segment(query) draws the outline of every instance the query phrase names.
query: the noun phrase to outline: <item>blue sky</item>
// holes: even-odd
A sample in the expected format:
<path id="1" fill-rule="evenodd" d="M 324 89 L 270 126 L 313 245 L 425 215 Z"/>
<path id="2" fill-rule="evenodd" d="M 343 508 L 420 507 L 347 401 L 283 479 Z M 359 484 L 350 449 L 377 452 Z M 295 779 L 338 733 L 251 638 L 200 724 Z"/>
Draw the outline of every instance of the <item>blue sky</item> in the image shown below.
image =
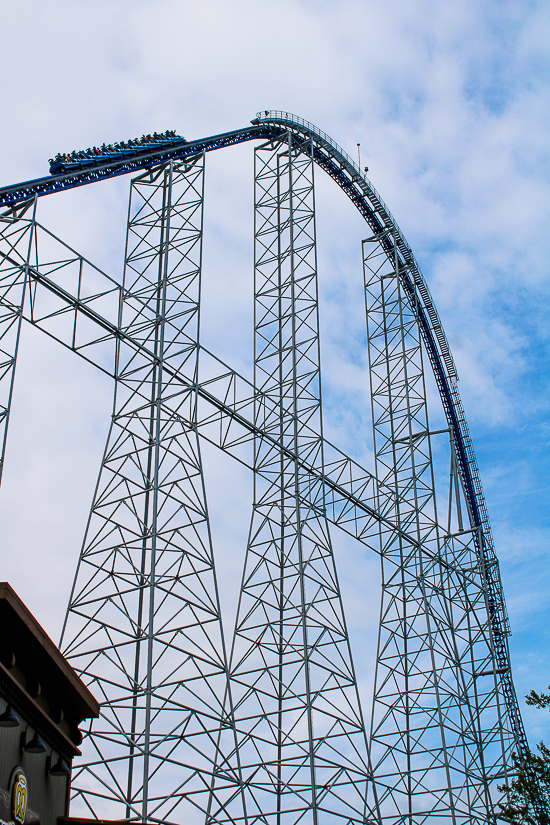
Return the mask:
<path id="1" fill-rule="evenodd" d="M 550 201 L 548 165 L 550 8 L 544 2 L 395 0 L 382 4 L 366 0 L 202 0 L 121 0 L 90 3 L 1 0 L 4 128 L 0 136 L 0 182 L 6 184 L 46 174 L 48 158 L 56 153 L 172 127 L 189 139 L 245 126 L 260 108 L 284 109 L 312 121 L 354 155 L 358 141 L 370 177 L 398 221 L 429 282 L 458 366 L 461 390 L 484 482 L 512 627 L 512 658 L 518 695 L 550 684 L 549 470 L 549 323 L 548 222 Z M 53 637 L 57 639 L 108 425 L 111 389 L 108 381 L 33 330 L 26 330 L 22 346 L 0 516 L 3 539 L 1 578 L 10 581 Z M 360 242 L 365 226 L 333 186 L 318 175 L 319 243 L 324 376 L 327 388 L 326 424 L 331 439 L 361 456 L 368 455 L 368 443 L 356 440 L 368 406 L 360 299 Z M 225 360 L 246 371 L 250 367 L 251 149 L 244 146 L 208 159 L 204 339 Z M 127 181 L 115 181 L 44 199 L 38 219 L 108 272 L 120 276 Z M 222 569 L 231 568 L 232 552 L 241 553 L 248 520 L 248 478 L 238 474 L 238 484 L 228 483 L 232 471 L 219 456 L 208 456 Z M 354 636 L 367 653 L 374 617 L 353 591 L 354 564 L 373 565 L 342 544 L 343 577 Z M 550 738 L 550 715 L 525 707 L 524 716 L 531 739 Z"/>

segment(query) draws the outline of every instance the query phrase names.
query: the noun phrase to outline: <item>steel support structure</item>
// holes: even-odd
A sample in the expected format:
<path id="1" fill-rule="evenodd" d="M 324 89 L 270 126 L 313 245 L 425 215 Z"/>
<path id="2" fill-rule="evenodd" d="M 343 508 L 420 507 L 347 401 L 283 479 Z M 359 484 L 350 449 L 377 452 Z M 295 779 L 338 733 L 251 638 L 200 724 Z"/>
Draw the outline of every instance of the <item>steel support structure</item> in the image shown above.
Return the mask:
<path id="1" fill-rule="evenodd" d="M 63 632 L 63 650 L 102 703 L 102 716 L 87 732 L 73 782 L 79 814 L 147 822 L 319 824 L 342 822 L 405 825 L 493 822 L 495 786 L 506 777 L 512 748 L 525 753 L 526 743 L 510 673 L 506 613 L 483 494 L 448 346 L 424 278 L 388 208 L 351 159 L 325 133 L 285 112 L 265 112 L 249 128 L 192 142 L 164 154 L 5 188 L 0 199 L 9 208 L 0 218 L 0 420 L 3 458 L 21 323 L 25 319 L 115 379 L 112 421 Z M 376 472 L 368 472 L 322 437 L 313 163 L 328 173 L 358 208 L 374 235 L 362 245 Z M 199 344 L 204 152 L 252 139 L 264 139 L 255 156 L 255 381 L 249 382 Z M 132 182 L 123 282 L 106 275 L 36 222 L 36 197 L 138 169 L 148 169 Z M 247 466 L 254 473 L 254 500 L 239 604 L 230 657 L 225 650 L 200 448 L 205 439 Z M 382 569 L 381 615 L 370 730 L 365 730 L 328 527 L 331 522 L 380 555 Z M 424 381 L 430 363 L 448 424 L 442 436 L 431 433 Z M 449 438 L 450 490 L 437 489 L 431 438 Z"/>
<path id="2" fill-rule="evenodd" d="M 34 214 L 36 210 L 36 197 L 29 203 L 23 204 L 8 216 L 0 216 L 0 482 L 2 477 L 4 464 L 18 350 L 22 324 L 23 310 L 28 283 L 29 262 L 33 252 L 33 241 L 35 243 L 34 220 L 22 222 L 20 219 L 31 205 Z"/>
<path id="3" fill-rule="evenodd" d="M 323 484 L 310 471 L 324 472 L 323 458 L 312 146 L 296 150 L 289 134 L 283 140 L 265 144 L 255 150 L 255 364 L 254 383 L 260 395 L 255 407 L 255 422 L 261 433 L 255 439 L 253 509 L 232 652 L 231 673 L 240 759 L 250 821 L 266 823 L 364 823 L 379 819 L 372 809 L 372 779 L 363 720 L 325 510 Z M 273 402 L 267 416 L 264 395 Z"/>
<path id="4" fill-rule="evenodd" d="M 381 536 L 382 595 L 371 735 L 371 744 L 384 821 L 420 823 L 435 817 L 438 822 L 484 824 L 494 813 L 489 787 L 494 776 L 505 773 L 514 739 L 499 684 L 499 668 L 494 649 L 485 568 L 476 546 L 480 528 L 474 524 L 464 531 L 460 491 L 456 482 L 454 446 L 450 442 L 455 515 L 448 504 L 447 530 L 438 525 L 435 487 L 418 307 L 403 291 L 398 256 L 388 257 L 378 235 L 363 243 L 363 254 L 376 477 L 396 492 L 393 518 L 399 527 L 418 541 L 414 550 L 400 538 L 387 544 Z"/>
<path id="5" fill-rule="evenodd" d="M 114 408 L 110 430 L 62 637 L 62 650 L 100 700 L 103 712 L 88 731 L 86 755 L 74 774 L 73 791 L 97 817 L 102 799 L 123 803 L 125 817 L 145 822 L 192 821 L 195 807 L 198 822 L 203 821 L 209 805 L 214 764 L 220 769 L 219 749 L 226 731 L 232 732 L 231 710 L 224 707 L 228 675 L 196 422 L 201 257 L 204 160 L 202 154 L 188 163 L 170 164 L 132 181 L 123 288 L 118 327 L 136 343 L 154 353 L 153 361 L 120 338 L 116 351 Z M 239 780 L 228 776 L 216 785 L 217 804 L 221 808 Z M 186 387 L 172 379 L 174 364 L 194 378 Z M 170 399 L 169 413 L 162 403 Z"/>

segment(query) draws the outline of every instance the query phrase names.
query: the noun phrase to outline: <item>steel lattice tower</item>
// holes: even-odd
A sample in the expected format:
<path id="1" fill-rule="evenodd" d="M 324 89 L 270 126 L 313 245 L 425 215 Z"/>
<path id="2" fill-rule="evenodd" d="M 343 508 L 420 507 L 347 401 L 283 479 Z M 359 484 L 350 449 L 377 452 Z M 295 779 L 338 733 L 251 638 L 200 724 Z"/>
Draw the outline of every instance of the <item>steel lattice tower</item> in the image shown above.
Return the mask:
<path id="1" fill-rule="evenodd" d="M 485 503 L 450 352 L 429 291 L 411 251 L 383 201 L 350 158 L 323 132 L 286 112 L 264 112 L 247 129 L 141 154 L 0 190 L 0 297 L 2 462 L 22 323 L 26 319 L 114 378 L 115 392 L 112 420 L 64 626 L 62 644 L 65 654 L 102 704 L 102 715 L 88 729 L 72 780 L 76 806 L 100 818 L 122 817 L 141 822 L 400 825 L 488 823 L 494 821 L 497 783 L 507 777 L 512 750 L 525 752 L 526 742 L 511 678 L 507 642 L 508 624 Z M 375 471 L 370 473 L 324 439 L 322 422 L 314 179 L 315 164 L 332 176 L 365 218 L 370 232 L 362 247 Z M 208 151 L 251 139 L 263 141 L 255 150 L 254 297 L 254 380 L 249 382 L 201 346 L 199 339 L 205 156 Z M 38 196 L 136 170 L 130 193 L 123 279 L 113 280 L 37 223 Z M 252 511 L 234 633 L 225 645 L 201 453 L 203 438 L 248 466 L 254 476 Z M 382 586 L 376 669 L 371 707 L 362 708 L 328 525 L 341 528 L 381 558 Z M 431 430 L 426 379 L 431 368 L 448 426 Z M 449 480 L 443 497 L 434 456 L 433 439 L 448 439 Z"/>
<path id="2" fill-rule="evenodd" d="M 361 822 L 372 820 L 366 792 L 372 778 L 363 721 L 319 477 L 324 474 L 321 404 L 312 144 L 295 149 L 290 134 L 280 144 L 272 142 L 256 150 L 255 247 L 255 386 L 261 395 L 255 405 L 255 422 L 260 432 L 254 442 L 254 503 L 235 631 L 231 677 L 234 684 L 239 753 L 248 798 L 247 811 L 252 820 L 298 823 L 307 815 L 313 823 L 334 821 Z"/>

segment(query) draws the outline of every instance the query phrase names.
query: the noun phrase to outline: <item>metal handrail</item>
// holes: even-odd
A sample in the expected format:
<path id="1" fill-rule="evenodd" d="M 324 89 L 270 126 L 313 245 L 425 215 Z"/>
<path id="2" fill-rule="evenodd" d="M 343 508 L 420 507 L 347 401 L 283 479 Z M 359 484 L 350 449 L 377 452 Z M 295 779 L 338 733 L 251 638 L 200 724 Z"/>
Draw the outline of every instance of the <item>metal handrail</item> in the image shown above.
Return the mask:
<path id="1" fill-rule="evenodd" d="M 322 139 L 323 142 L 331 146 L 345 160 L 347 164 L 353 168 L 354 172 L 366 182 L 376 199 L 395 225 L 397 225 L 393 216 L 386 204 L 365 173 L 351 157 L 341 146 L 328 135 L 313 124 L 300 117 L 294 115 L 288 112 L 273 110 L 265 111 L 257 113 L 257 119 L 260 121 L 283 121 L 292 123 L 298 125 L 315 134 Z"/>
<path id="2" fill-rule="evenodd" d="M 445 363 L 450 380 L 458 380 L 458 373 L 443 328 L 428 286 L 413 253 L 393 215 L 378 192 L 356 162 L 329 136 L 313 124 L 291 113 L 277 110 L 265 110 L 257 114 L 257 122 L 283 124 L 315 135 L 321 143 L 335 151 L 350 175 L 361 187 L 388 228 L 390 227 L 397 246 L 413 272 L 416 285 L 421 295 L 441 350 L 441 355 Z"/>

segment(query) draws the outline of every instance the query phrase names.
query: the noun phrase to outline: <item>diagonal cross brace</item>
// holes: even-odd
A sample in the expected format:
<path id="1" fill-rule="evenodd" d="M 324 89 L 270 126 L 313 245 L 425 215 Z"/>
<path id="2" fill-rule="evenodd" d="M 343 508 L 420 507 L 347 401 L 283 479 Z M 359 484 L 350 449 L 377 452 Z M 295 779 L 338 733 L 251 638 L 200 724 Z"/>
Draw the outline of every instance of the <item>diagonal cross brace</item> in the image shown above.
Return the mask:
<path id="1" fill-rule="evenodd" d="M 119 307 L 128 296 L 123 287 L 35 222 L 36 227 L 61 244 L 72 257 L 91 268 L 95 276 L 106 282 L 104 288 L 86 297 L 79 297 L 79 289 L 69 290 L 37 268 L 28 267 L 31 296 L 24 308 L 23 318 L 115 379 L 114 346 L 119 339 L 154 364 L 158 357 L 117 325 Z M 302 461 L 302 469 L 308 470 L 317 483 L 322 483 L 324 492 L 322 499 L 329 520 L 376 552 L 382 552 L 396 540 L 401 541 L 413 555 L 421 548 L 417 539 L 398 527 L 389 514 L 396 506 L 395 492 L 379 484 L 378 497 L 375 492 L 375 476 L 324 438 L 325 472 L 321 473 Z M 243 412 L 247 407 L 252 411 L 254 400 L 264 394 L 201 345 L 201 371 L 212 374 L 197 384 L 165 362 L 164 370 L 170 373 L 175 392 L 194 388 L 204 407 L 197 425 L 200 435 L 211 443 L 225 450 L 246 466 L 251 467 L 239 448 L 252 443 L 254 436 L 260 436 L 278 449 L 277 439 L 255 424 Z M 92 328 L 101 332 L 79 344 L 75 332 L 81 319 L 91 322 Z M 55 299 L 55 309 L 42 316 L 37 310 L 41 293 L 46 293 Z M 435 546 L 431 550 L 425 543 L 421 551 L 448 567 Z M 377 539 L 379 523 L 385 527 L 385 542 L 380 550 Z M 108 298 L 111 306 L 110 316 L 97 311 L 96 304 L 103 307 Z M 24 268 L 26 262 L 3 256 L 4 262 Z M 241 434 L 239 438 L 228 439 L 229 426 L 236 426 Z M 283 452 L 289 461 L 296 461 L 296 456 L 286 445 Z M 474 584 L 472 571 L 456 571 Z M 211 391 L 216 383 L 224 386 L 221 395 Z M 72 323 L 55 326 L 57 322 L 65 320 L 69 315 Z M 48 264 L 47 268 L 55 272 L 62 267 Z M 109 347 L 109 365 L 105 356 L 105 344 Z"/>
<path id="2" fill-rule="evenodd" d="M 240 408 L 252 404 L 255 396 L 262 395 L 253 385 L 201 346 L 200 351 L 224 370 L 220 374 L 203 382 L 194 383 L 177 370 L 165 363 L 162 367 L 174 383 L 175 392 L 194 388 L 201 400 L 207 402 L 210 414 L 204 415 L 198 423 L 199 430 L 220 421 L 221 416 L 226 417 L 246 431 L 251 436 L 255 435 L 279 448 L 277 439 L 256 425 L 240 412 Z M 329 467 L 331 454 L 339 466 L 338 477 L 347 476 L 349 489 L 329 474 L 324 474 L 301 461 L 301 468 L 307 470 L 326 486 L 329 496 L 329 509 L 333 510 L 331 521 L 342 527 L 346 520 L 346 513 L 342 512 L 338 515 L 334 512 L 337 501 L 347 502 L 349 506 L 360 509 L 362 516 L 384 524 L 387 530 L 415 548 L 419 546 L 416 539 L 397 527 L 391 519 L 382 515 L 374 500 L 374 485 L 375 477 L 325 439 Z M 158 360 L 158 356 L 122 330 L 116 324 L 99 314 L 90 306 L 91 300 L 80 300 L 35 268 L 29 267 L 29 281 L 37 287 L 42 287 L 63 301 L 67 311 L 79 312 L 106 333 L 98 341 L 105 342 L 123 339 L 125 344 L 133 348 L 152 363 Z M 208 389 L 211 384 L 221 380 L 239 383 L 246 386 L 250 394 L 246 399 L 231 403 L 216 396 Z M 84 354 L 83 348 L 78 348 L 41 325 L 41 320 L 25 307 L 23 318 L 77 353 L 115 379 L 114 371 Z M 369 489 L 370 505 L 354 491 L 359 484 L 363 490 Z M 394 505 L 394 493 L 387 488 L 387 509 Z M 297 460 L 292 450 L 287 447 L 282 447 L 285 454 L 291 462 Z M 208 441 L 218 443 L 210 435 L 200 432 Z M 122 286 L 117 286 L 122 301 L 125 297 Z M 227 449 L 227 440 L 223 447 Z M 373 543 L 371 549 L 376 549 Z"/>

